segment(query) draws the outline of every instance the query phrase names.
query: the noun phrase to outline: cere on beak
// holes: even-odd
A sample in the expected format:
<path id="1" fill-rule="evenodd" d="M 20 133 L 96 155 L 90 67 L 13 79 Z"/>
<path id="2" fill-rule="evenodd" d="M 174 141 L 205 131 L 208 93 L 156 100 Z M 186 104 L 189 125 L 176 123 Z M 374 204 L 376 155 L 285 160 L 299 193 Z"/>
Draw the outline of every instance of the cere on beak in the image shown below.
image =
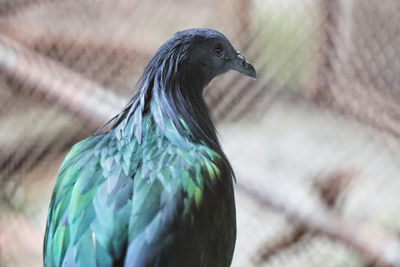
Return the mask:
<path id="1" fill-rule="evenodd" d="M 240 51 L 236 51 L 236 56 L 233 61 L 233 66 L 231 66 L 232 69 L 237 71 L 247 76 L 254 78 L 256 78 L 256 72 L 253 66 L 248 62 Z"/>

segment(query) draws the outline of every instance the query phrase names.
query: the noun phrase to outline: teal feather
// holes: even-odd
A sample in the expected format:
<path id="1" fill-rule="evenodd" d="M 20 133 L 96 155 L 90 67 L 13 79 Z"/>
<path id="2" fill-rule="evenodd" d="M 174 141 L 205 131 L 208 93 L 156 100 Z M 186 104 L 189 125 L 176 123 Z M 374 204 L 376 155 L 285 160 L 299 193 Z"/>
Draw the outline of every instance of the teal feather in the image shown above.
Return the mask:
<path id="1" fill-rule="evenodd" d="M 52 213 L 53 221 L 54 225 L 58 226 L 61 222 L 62 217 L 66 214 L 68 214 L 68 209 L 71 195 L 69 194 L 65 195 L 65 198 L 59 198 L 57 202 L 55 204 L 55 208 Z"/>
<path id="2" fill-rule="evenodd" d="M 79 172 L 79 175 L 76 180 L 76 184 L 75 187 L 79 193 L 84 194 L 91 189 L 94 188 L 94 183 L 96 180 L 91 178 L 94 177 L 92 176 L 98 177 L 101 175 L 102 171 L 98 166 L 98 162 L 97 160 L 93 160 L 88 163 L 86 167 Z"/>
<path id="3" fill-rule="evenodd" d="M 97 241 L 95 246 L 96 254 L 95 252 L 96 262 L 96 266 L 101 267 L 113 266 L 113 259 L 111 255 L 109 254 L 109 250 L 108 250 L 104 247 L 98 242 Z"/>
<path id="4" fill-rule="evenodd" d="M 72 189 L 71 197 L 68 210 L 68 219 L 70 223 L 74 223 L 77 218 L 87 209 L 89 205 L 91 205 L 94 194 L 95 195 L 96 191 L 96 187 L 92 187 L 90 191 L 86 193 L 82 194 L 79 190 L 79 186 L 75 186 L 73 190 Z"/>
<path id="5" fill-rule="evenodd" d="M 75 257 L 77 265 L 77 266 L 82 267 L 95 267 L 96 265 L 96 260 L 94 256 L 93 258 L 93 252 L 95 249 L 92 235 L 90 231 L 86 231 L 82 238 L 80 242 L 76 247 L 75 252 Z"/>
<path id="6" fill-rule="evenodd" d="M 71 235 L 73 238 L 72 242 L 74 246 L 80 239 L 85 232 L 88 232 L 88 227 L 96 217 L 96 214 L 93 205 L 90 205 L 81 215 L 76 221 L 76 222 L 70 225 L 71 231 Z"/>
<path id="7" fill-rule="evenodd" d="M 54 234 L 53 239 L 53 241 L 55 245 L 53 251 L 52 249 L 53 254 L 53 258 L 54 257 L 52 261 L 53 265 L 57 266 L 61 266 L 61 264 L 63 261 L 65 254 L 66 251 L 68 247 L 70 238 L 69 233 L 69 226 L 62 223 L 58 225 L 57 229 Z"/>

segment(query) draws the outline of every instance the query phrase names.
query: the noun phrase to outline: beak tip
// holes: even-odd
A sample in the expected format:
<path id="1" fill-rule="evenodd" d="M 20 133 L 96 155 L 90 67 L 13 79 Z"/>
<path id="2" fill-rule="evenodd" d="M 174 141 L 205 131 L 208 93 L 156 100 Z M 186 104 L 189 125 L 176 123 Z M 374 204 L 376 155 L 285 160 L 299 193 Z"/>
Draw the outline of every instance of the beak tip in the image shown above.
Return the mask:
<path id="1" fill-rule="evenodd" d="M 255 69 L 253 73 L 252 71 L 249 76 L 255 80 L 256 80 L 257 76 Z"/>
<path id="2" fill-rule="evenodd" d="M 250 66 L 249 70 L 250 68 L 248 75 L 248 76 L 254 79 L 256 79 L 257 73 L 256 75 L 256 70 L 254 68 L 250 63 L 249 66 L 250 64 L 249 68 Z"/>

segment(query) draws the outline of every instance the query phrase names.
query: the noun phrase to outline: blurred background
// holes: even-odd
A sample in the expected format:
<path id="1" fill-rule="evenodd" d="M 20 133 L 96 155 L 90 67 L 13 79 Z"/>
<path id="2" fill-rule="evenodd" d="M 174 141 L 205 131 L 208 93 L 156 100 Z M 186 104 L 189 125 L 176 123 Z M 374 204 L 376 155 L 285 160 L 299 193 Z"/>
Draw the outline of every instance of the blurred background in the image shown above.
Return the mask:
<path id="1" fill-rule="evenodd" d="M 400 2 L 396 0 L 375 1 L 371 0 L 174 0 L 170 1 L 140 0 L 79 0 L 71 1 L 49 0 L 0 0 L 0 266 L 42 266 L 42 242 L 50 195 L 61 160 L 74 143 L 88 136 L 119 111 L 133 93 L 134 85 L 150 58 L 161 44 L 179 30 L 194 27 L 211 27 L 223 32 L 257 69 L 257 79 L 253 80 L 231 72 L 215 79 L 205 90 L 205 97 L 213 113 L 224 149 L 232 163 L 237 175 L 236 193 L 238 224 L 238 235 L 233 266 L 400 266 Z"/>

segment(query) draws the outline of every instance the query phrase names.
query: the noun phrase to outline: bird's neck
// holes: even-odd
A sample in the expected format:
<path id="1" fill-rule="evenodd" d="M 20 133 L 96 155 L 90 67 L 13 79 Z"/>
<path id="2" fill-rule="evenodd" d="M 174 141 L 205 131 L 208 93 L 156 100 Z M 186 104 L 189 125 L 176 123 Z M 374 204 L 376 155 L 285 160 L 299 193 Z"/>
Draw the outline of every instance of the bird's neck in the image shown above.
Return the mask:
<path id="1" fill-rule="evenodd" d="M 209 111 L 202 95 L 204 83 L 200 82 L 191 82 L 199 79 L 199 78 L 187 76 L 171 76 L 168 80 L 156 75 L 146 75 L 146 72 L 138 84 L 138 88 L 135 94 L 127 105 L 118 116 L 113 127 L 116 132 L 120 132 L 129 133 L 127 138 L 135 138 L 139 144 L 143 137 L 142 129 L 146 126 L 147 118 L 150 118 L 166 137 L 178 145 L 188 142 L 196 143 L 206 145 L 220 155 L 225 165 L 234 177 L 233 171 L 220 145 Z"/>
<path id="2" fill-rule="evenodd" d="M 136 125 L 141 124 L 143 116 L 148 115 L 152 117 L 154 121 L 160 129 L 164 129 L 165 120 L 171 120 L 174 126 L 181 135 L 185 135 L 191 141 L 199 143 L 204 143 L 217 152 L 222 152 L 217 136 L 216 131 L 206 104 L 202 95 L 204 84 L 205 83 L 195 70 L 189 70 L 183 75 L 178 72 L 170 75 L 166 78 L 163 72 L 158 71 L 145 73 L 142 77 L 137 86 L 137 90 L 135 94 L 127 105 L 119 115 L 113 127 L 122 127 L 127 125 L 129 120 Z M 140 143 L 142 135 L 140 126 L 139 125 L 133 133 Z"/>

